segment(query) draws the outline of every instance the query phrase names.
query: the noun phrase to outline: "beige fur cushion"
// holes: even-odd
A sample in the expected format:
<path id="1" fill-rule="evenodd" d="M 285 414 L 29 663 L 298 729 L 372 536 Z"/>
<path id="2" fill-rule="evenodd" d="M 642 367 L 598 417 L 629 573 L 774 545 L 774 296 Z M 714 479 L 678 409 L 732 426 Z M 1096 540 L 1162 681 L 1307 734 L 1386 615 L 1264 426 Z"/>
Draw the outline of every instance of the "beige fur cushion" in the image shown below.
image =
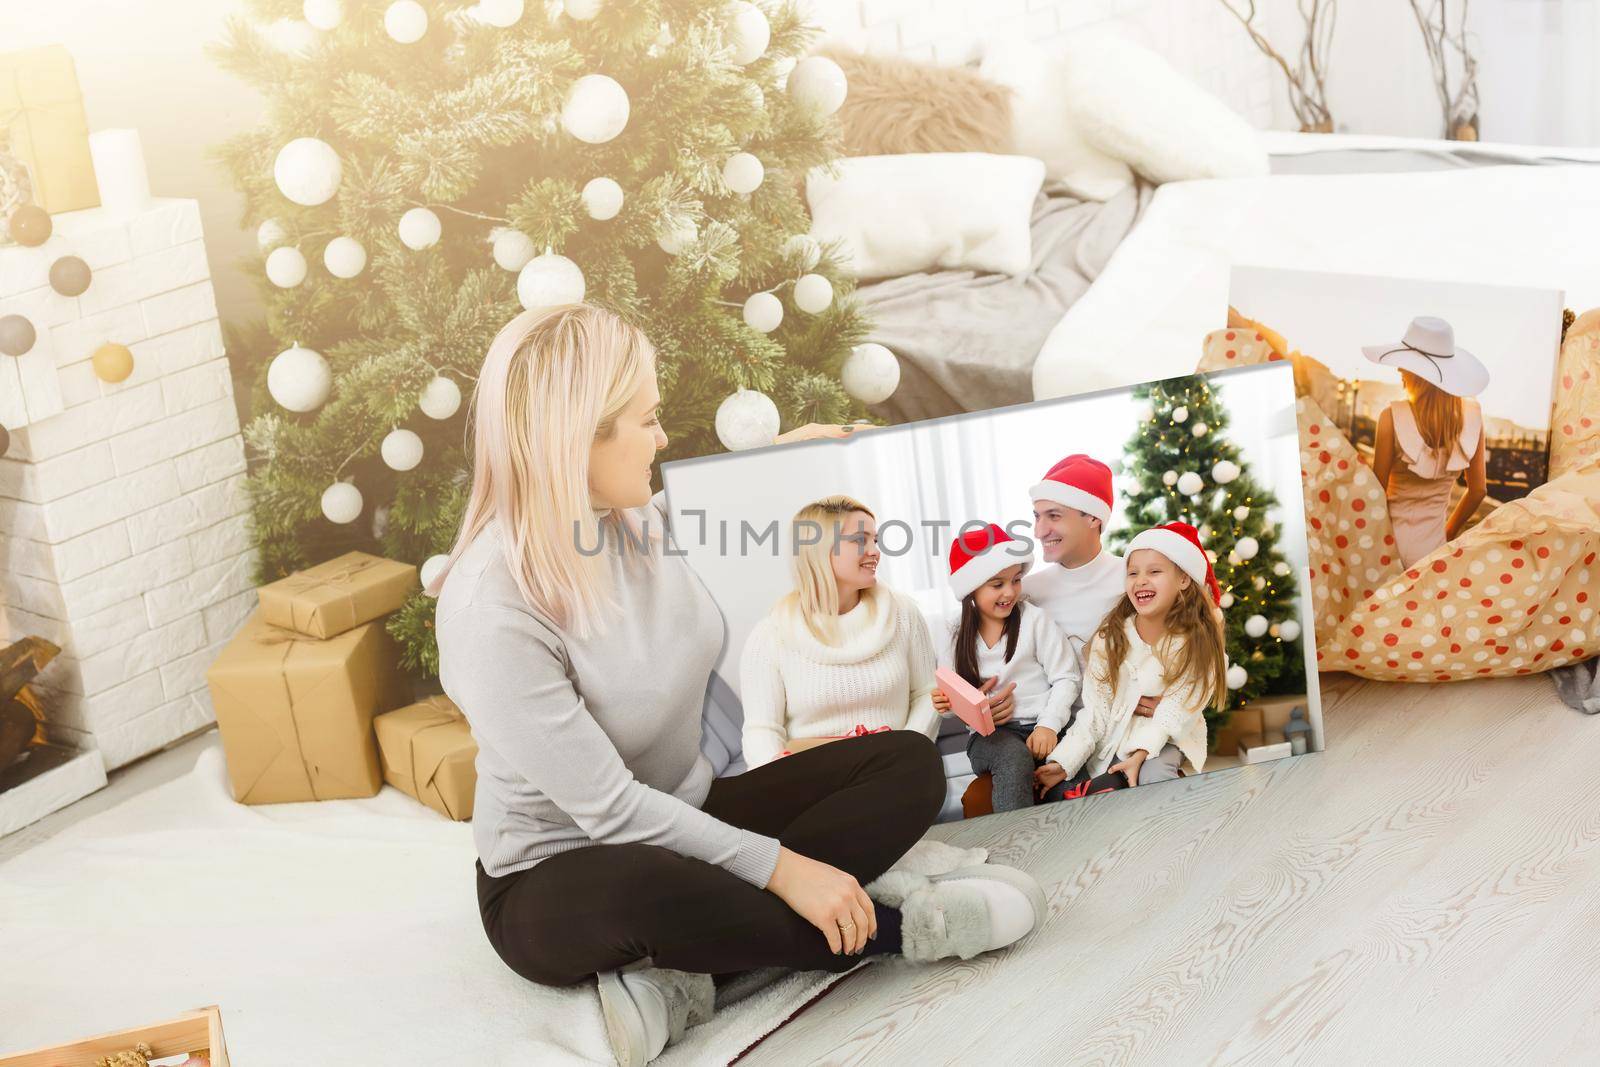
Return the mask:
<path id="1" fill-rule="evenodd" d="M 936 65 L 896 57 L 869 55 L 834 47 L 822 52 L 841 66 L 848 80 L 848 95 L 837 116 L 842 126 L 845 154 L 852 156 L 917 153 L 960 152 L 1009 153 L 1012 141 L 1011 90 L 987 80 L 972 69 Z"/>

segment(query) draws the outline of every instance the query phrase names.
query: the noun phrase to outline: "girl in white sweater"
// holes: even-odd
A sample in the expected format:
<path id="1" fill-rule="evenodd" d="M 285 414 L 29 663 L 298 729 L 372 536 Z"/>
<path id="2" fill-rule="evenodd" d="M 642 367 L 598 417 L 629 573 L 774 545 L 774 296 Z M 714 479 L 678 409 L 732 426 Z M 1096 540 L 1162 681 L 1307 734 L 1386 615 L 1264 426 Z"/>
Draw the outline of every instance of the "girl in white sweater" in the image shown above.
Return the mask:
<path id="1" fill-rule="evenodd" d="M 875 517 L 865 505 L 844 495 L 810 503 L 795 516 L 796 546 L 791 558 L 796 588 L 752 629 L 741 658 L 744 757 L 752 769 L 811 743 L 855 733 L 907 728 L 935 738 L 940 720 L 931 702 L 935 656 L 927 627 L 914 603 L 877 582 L 879 555 Z"/>
<path id="2" fill-rule="evenodd" d="M 1035 771 L 1035 784 L 1047 802 L 1138 785 L 1143 761 L 1172 742 L 1198 771 L 1203 769 L 1208 741 L 1203 711 L 1212 704 L 1220 709 L 1226 701 L 1226 660 L 1219 588 L 1194 526 L 1175 521 L 1143 531 L 1130 542 L 1126 556 L 1126 596 L 1108 614 L 1091 642 L 1085 675 L 1083 708 L 1044 764 Z M 1142 695 L 1163 694 L 1151 717 L 1133 713 Z"/>
<path id="3" fill-rule="evenodd" d="M 1010 707 L 993 712 L 996 728 L 987 736 L 971 731 L 966 748 L 974 772 L 992 774 L 994 812 L 1022 809 L 1034 805 L 1034 767 L 1054 749 L 1079 689 L 1079 676 L 1069 639 L 1044 610 L 1020 602 L 1022 576 L 1031 568 L 1031 552 L 993 523 L 984 529 L 968 531 L 950 546 L 950 586 L 961 603 L 961 617 L 941 647 L 940 666 L 951 668 L 968 683 L 990 692 L 1013 686 Z M 937 688 L 933 695 L 934 707 L 942 713 L 950 709 L 947 694 Z"/>

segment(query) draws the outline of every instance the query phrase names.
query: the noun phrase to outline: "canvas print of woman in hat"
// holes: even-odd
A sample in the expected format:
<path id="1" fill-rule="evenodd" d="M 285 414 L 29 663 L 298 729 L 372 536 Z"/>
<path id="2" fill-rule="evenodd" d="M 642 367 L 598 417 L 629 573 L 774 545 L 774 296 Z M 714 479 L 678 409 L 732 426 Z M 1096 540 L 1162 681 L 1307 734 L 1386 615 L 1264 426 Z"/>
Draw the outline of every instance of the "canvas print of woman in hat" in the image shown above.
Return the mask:
<path id="1" fill-rule="evenodd" d="M 1363 346 L 1363 353 L 1372 363 L 1397 368 L 1406 397 L 1390 403 L 1379 416 L 1372 467 L 1386 494 L 1394 538 L 1403 565 L 1408 567 L 1462 532 L 1486 496 L 1486 449 L 1481 408 L 1474 398 L 1489 382 L 1489 372 L 1471 352 L 1456 345 L 1452 325 L 1443 319 L 1425 316 L 1414 319 L 1400 342 Z M 1455 483 L 1465 471 L 1466 490 L 1452 509 L 1450 502 Z"/>

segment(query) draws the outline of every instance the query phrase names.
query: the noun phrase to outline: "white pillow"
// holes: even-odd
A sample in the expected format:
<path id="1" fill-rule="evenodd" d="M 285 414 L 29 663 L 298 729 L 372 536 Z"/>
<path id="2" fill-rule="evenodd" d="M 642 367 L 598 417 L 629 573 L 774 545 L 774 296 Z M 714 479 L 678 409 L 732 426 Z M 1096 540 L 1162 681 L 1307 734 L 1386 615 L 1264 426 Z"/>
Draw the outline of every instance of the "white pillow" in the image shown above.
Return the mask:
<path id="1" fill-rule="evenodd" d="M 1248 177 L 1268 174 L 1268 157 L 1253 127 L 1244 118 L 1171 67 L 1159 54 L 1109 30 L 1088 30 L 1067 35 L 1057 47 L 1063 98 L 1072 123 L 1095 148 L 1125 162 L 1153 183 L 1190 179 Z"/>
<path id="2" fill-rule="evenodd" d="M 807 194 L 812 216 L 811 235 L 822 242 L 840 242 L 846 269 L 856 278 L 882 278 L 935 269 L 965 269 L 1013 274 L 1027 270 L 1031 261 L 1030 225 L 1033 206 L 1044 180 L 1044 165 L 1038 159 L 977 153 L 930 153 L 851 157 L 837 161 L 833 176 L 819 167 L 807 176 Z"/>
<path id="3" fill-rule="evenodd" d="M 1023 40 L 994 40 L 985 45 L 979 71 L 985 78 L 1012 89 L 1013 152 L 1042 159 L 1048 178 L 1062 183 L 1075 197 L 1104 202 L 1132 184 L 1135 176 L 1126 163 L 1101 151 L 1088 141 L 1072 111 L 1067 106 L 1063 74 L 1058 63 L 1043 50 Z"/>

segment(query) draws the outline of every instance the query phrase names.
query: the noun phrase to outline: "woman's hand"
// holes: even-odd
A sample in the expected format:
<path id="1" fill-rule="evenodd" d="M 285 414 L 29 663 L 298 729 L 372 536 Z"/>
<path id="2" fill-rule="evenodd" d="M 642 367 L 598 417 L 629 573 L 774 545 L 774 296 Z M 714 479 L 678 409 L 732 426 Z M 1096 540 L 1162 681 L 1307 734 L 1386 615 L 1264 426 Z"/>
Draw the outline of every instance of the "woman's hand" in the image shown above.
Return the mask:
<path id="1" fill-rule="evenodd" d="M 1034 781 L 1036 794 L 1041 795 L 1067 778 L 1067 774 L 1061 765 L 1053 761 L 1049 761 L 1036 768 L 1034 772 Z"/>
<path id="2" fill-rule="evenodd" d="M 951 703 L 947 694 L 943 690 L 935 688 L 932 692 L 931 696 L 933 705 L 936 711 L 941 714 L 947 714 L 951 709 Z"/>
<path id="3" fill-rule="evenodd" d="M 1108 769 L 1108 773 L 1120 771 L 1124 773 L 1128 780 L 1130 786 L 1137 786 L 1140 771 L 1149 754 L 1146 750 L 1141 749 L 1135 751 L 1125 760 L 1112 765 Z"/>
<path id="4" fill-rule="evenodd" d="M 1164 694 L 1141 696 L 1134 710 L 1134 714 L 1144 717 L 1152 717 Z"/>
<path id="5" fill-rule="evenodd" d="M 998 680 L 996 676 L 985 680 L 979 691 L 989 694 L 988 706 L 994 723 L 998 726 L 1011 718 L 1014 707 L 1014 696 L 1015 682 L 1010 683 L 1003 689 L 996 692 L 992 692 Z"/>
<path id="6" fill-rule="evenodd" d="M 848 873 L 780 846 L 778 863 L 766 889 L 777 895 L 797 913 L 822 932 L 834 954 L 858 954 L 864 949 L 868 938 L 877 936 L 877 920 L 872 902 L 855 878 Z"/>
<path id="7" fill-rule="evenodd" d="M 1045 760 L 1056 746 L 1058 739 L 1056 732 L 1045 726 L 1037 725 L 1030 734 L 1026 742 L 1029 751 L 1036 759 Z"/>
<path id="8" fill-rule="evenodd" d="M 877 428 L 876 424 L 862 420 L 849 424 L 825 424 L 809 423 L 778 435 L 774 440 L 773 444 L 779 444 L 818 439 L 841 439 L 853 436 L 860 431 Z"/>

